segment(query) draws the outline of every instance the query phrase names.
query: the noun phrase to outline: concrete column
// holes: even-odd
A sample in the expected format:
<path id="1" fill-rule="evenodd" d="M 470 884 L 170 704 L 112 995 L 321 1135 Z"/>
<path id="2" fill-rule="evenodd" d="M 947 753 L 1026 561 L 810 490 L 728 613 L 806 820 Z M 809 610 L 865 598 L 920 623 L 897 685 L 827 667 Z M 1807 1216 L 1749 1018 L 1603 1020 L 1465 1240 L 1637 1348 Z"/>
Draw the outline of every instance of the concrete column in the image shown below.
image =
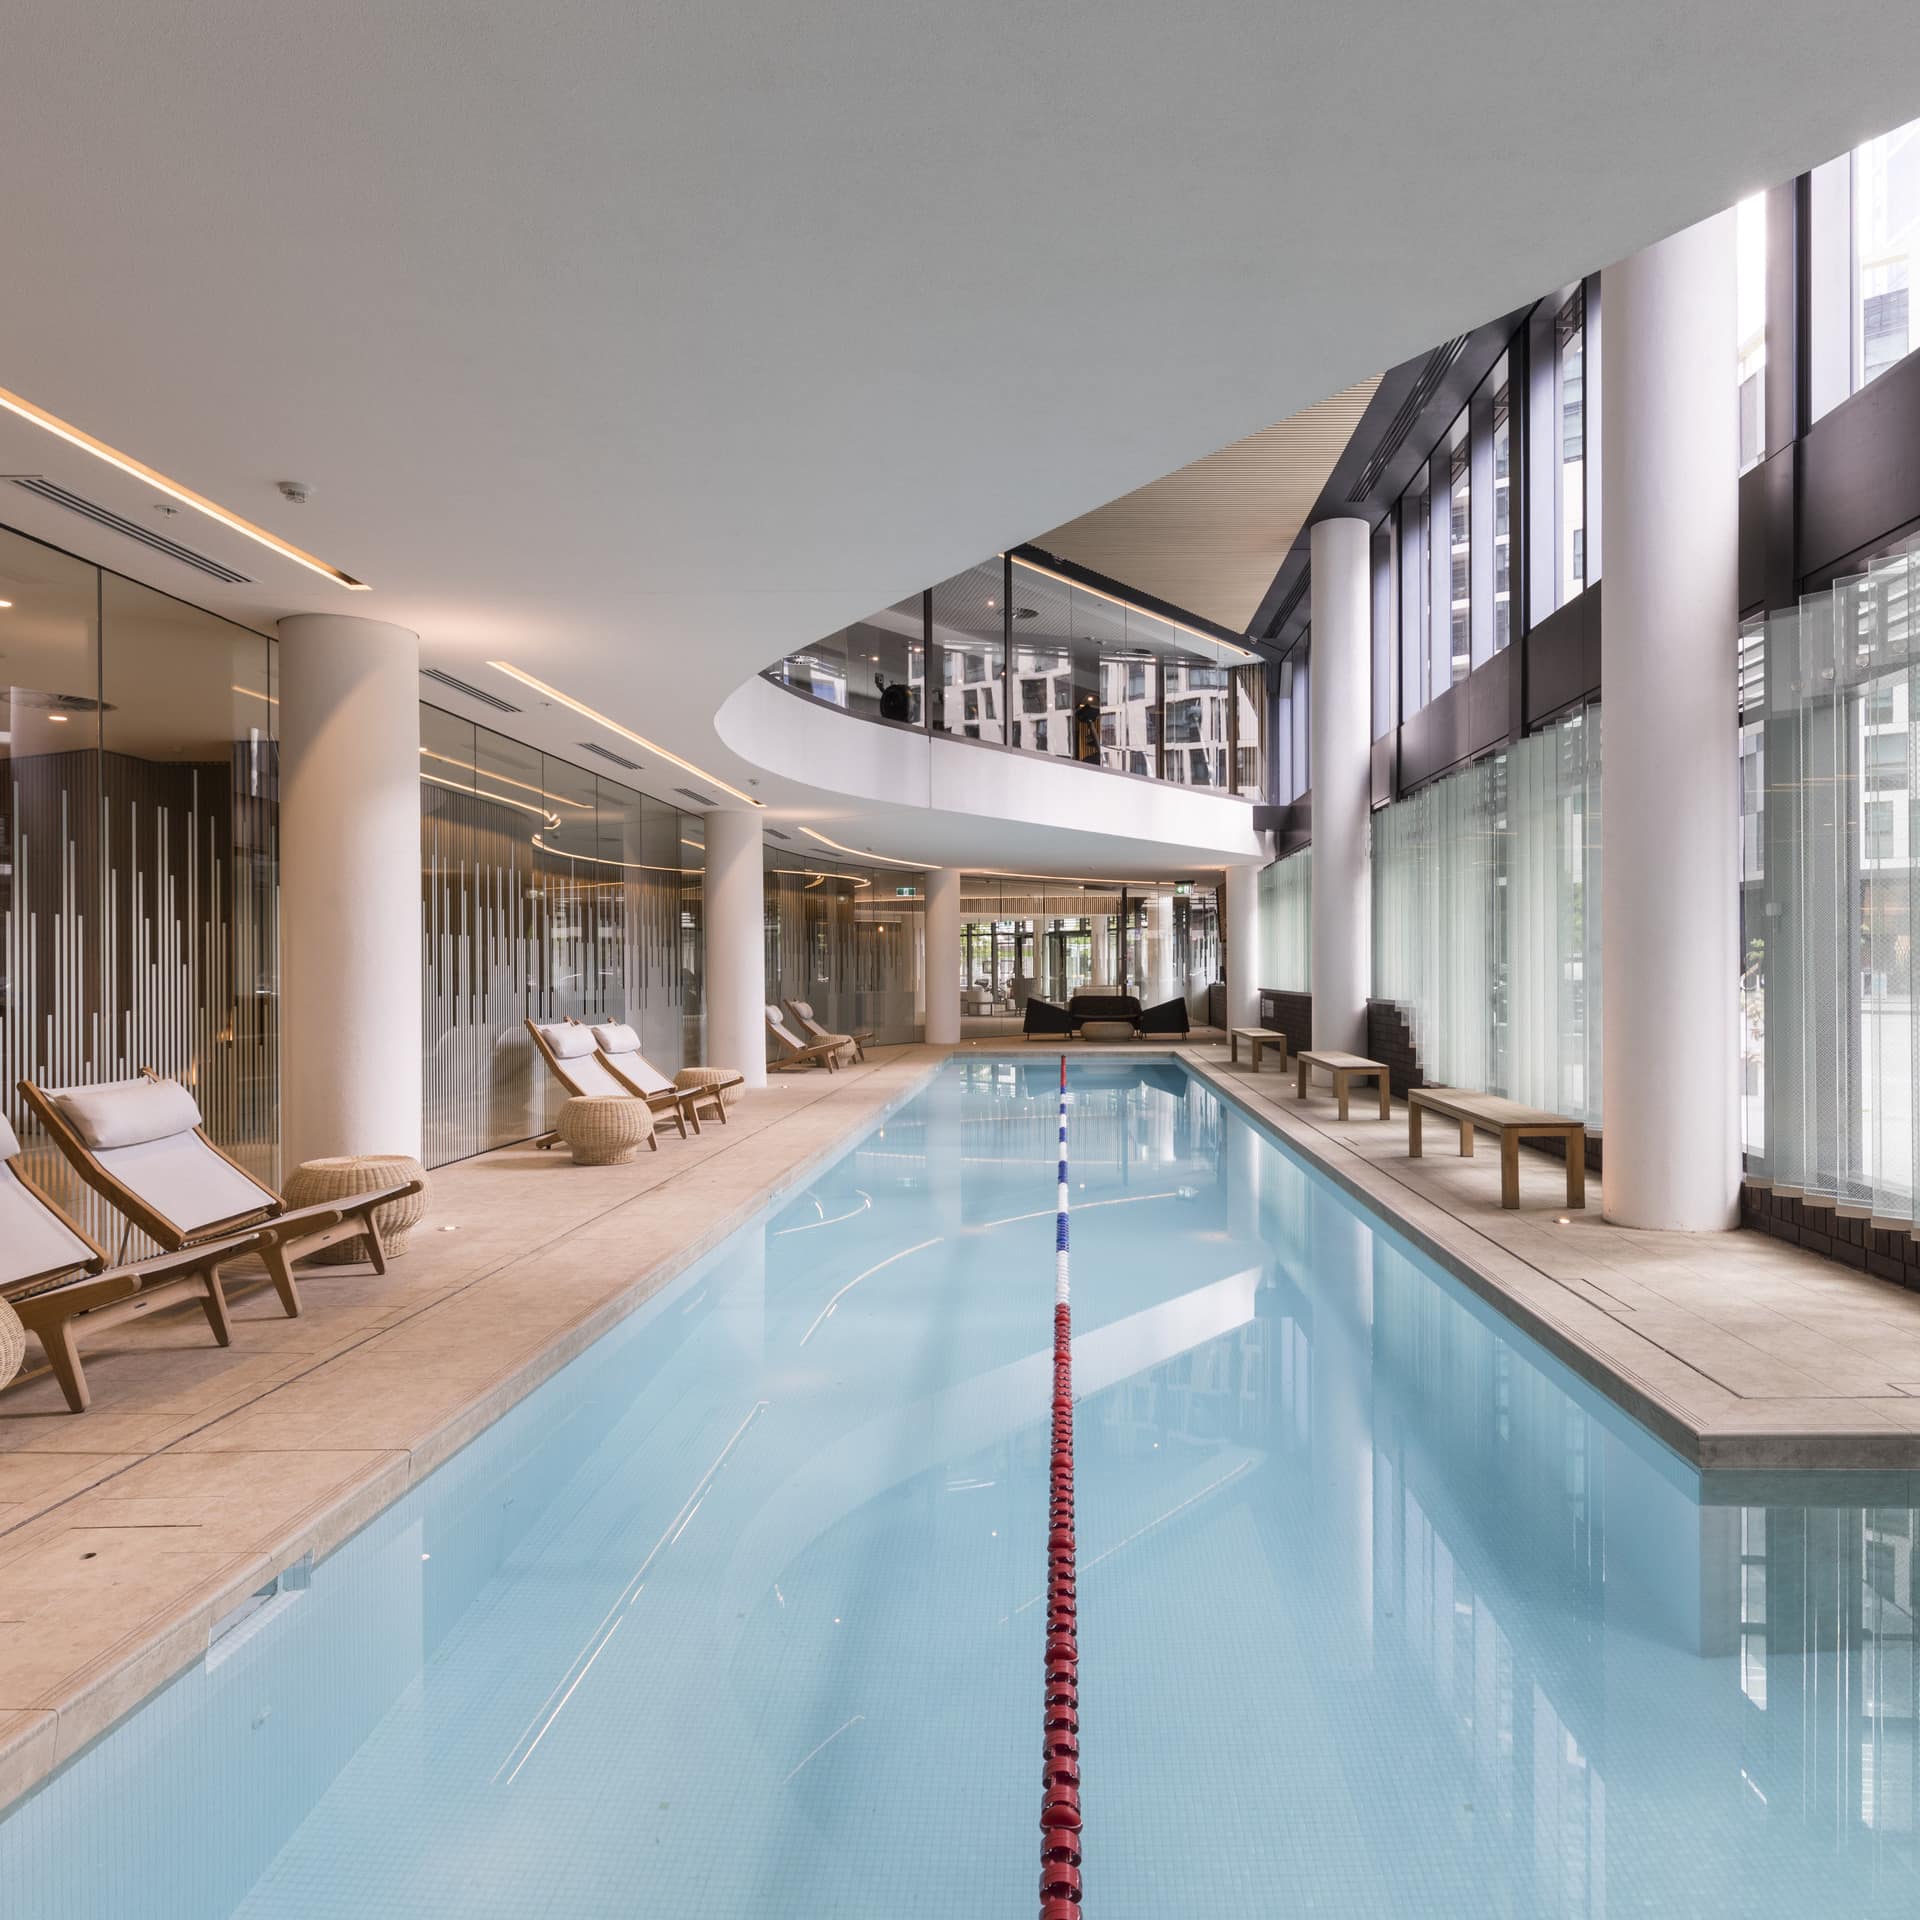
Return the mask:
<path id="1" fill-rule="evenodd" d="M 761 815 L 756 809 L 712 811 L 705 816 L 705 973 L 709 1062 L 744 1073 L 748 1087 L 765 1086 L 768 1041 L 764 1009 L 767 1003 L 764 857 Z"/>
<path id="2" fill-rule="evenodd" d="M 926 874 L 925 954 L 926 982 L 925 1041 L 931 1045 L 956 1045 L 960 1038 L 961 873 L 956 869 L 935 869 Z"/>
<path id="3" fill-rule="evenodd" d="M 1237 866 L 1224 871 L 1224 923 L 1226 1008 L 1228 1027 L 1253 1027 L 1258 1025 L 1261 962 L 1257 904 L 1258 870 L 1251 866 Z"/>
<path id="4" fill-rule="evenodd" d="M 1309 673 L 1313 887 L 1311 933 L 1312 1032 L 1314 1048 L 1366 1052 L 1366 1008 L 1371 986 L 1371 877 L 1370 870 L 1371 650 L 1370 527 L 1358 518 L 1317 522 L 1310 532 L 1312 615 Z"/>
<path id="5" fill-rule="evenodd" d="M 415 633 L 385 623 L 349 616 L 302 614 L 279 621 L 280 1040 L 283 1164 L 357 1153 L 420 1153 L 422 1144 L 422 941 L 418 643 Z"/>
<path id="6" fill-rule="evenodd" d="M 1604 1209 L 1613 1222 L 1651 1228 L 1716 1231 L 1736 1224 L 1739 1173 L 1738 1068 L 1737 806 L 1732 784 L 1738 527 L 1734 215 L 1729 211 L 1608 268 L 1602 278 L 1601 489 L 1606 541 L 1601 603 L 1605 693 L 1602 741 L 1602 898 Z"/>

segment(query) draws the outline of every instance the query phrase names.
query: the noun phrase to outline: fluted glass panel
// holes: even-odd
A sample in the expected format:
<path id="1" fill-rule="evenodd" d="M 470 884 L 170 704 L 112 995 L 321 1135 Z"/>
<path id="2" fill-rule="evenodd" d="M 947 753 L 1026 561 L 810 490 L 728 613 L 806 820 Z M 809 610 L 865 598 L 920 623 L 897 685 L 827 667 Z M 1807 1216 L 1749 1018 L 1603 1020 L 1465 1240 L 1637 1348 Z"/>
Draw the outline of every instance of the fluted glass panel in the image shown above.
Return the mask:
<path id="1" fill-rule="evenodd" d="M 1920 791 L 1920 758 L 1916 757 L 1913 595 L 1920 586 L 1920 562 L 1904 554 L 1768 620 L 1763 640 L 1765 696 L 1757 831 L 1763 877 L 1749 892 L 1761 902 L 1745 928 L 1747 1072 L 1764 1117 L 1748 1129 L 1748 1171 L 1784 1188 L 1889 1220 L 1912 1220 L 1920 1176 L 1913 1103 L 1920 1062 L 1914 1017 L 1916 791 Z"/>
<path id="2" fill-rule="evenodd" d="M 1599 708 L 1590 707 L 1373 815 L 1374 960 L 1376 997 L 1396 1002 L 1407 1014 L 1426 1080 L 1494 1093 L 1600 1124 Z"/>
<path id="3" fill-rule="evenodd" d="M 639 1032 L 649 1061 L 665 1074 L 703 1058 L 700 944 L 702 840 L 699 818 L 432 707 L 422 707 L 423 997 L 426 1159 L 433 1166 L 540 1133 L 552 1124 L 565 1093 L 537 1060 L 523 1025 L 528 1018 L 626 1022 Z"/>
<path id="4" fill-rule="evenodd" d="M 13 533 L 0 530 L 4 687 L 4 938 L 0 940 L 0 1079 L 29 1172 L 110 1252 L 151 1250 L 74 1177 L 28 1115 L 16 1085 L 66 1086 L 126 1077 L 148 1068 L 192 1088 L 212 1139 L 266 1182 L 278 1182 L 277 936 L 277 773 L 272 643 L 265 637 Z"/>
<path id="5" fill-rule="evenodd" d="M 1312 855 L 1309 847 L 1269 866 L 1259 873 L 1258 888 L 1262 964 L 1260 985 L 1271 989 L 1302 992 L 1311 990 Z"/>
<path id="6" fill-rule="evenodd" d="M 921 992 L 924 948 L 925 875 L 905 868 L 870 867 L 767 848 L 765 878 L 767 1000 L 783 1007 L 792 998 L 808 1002 L 818 1023 L 838 1033 L 871 1032 L 878 1043 L 915 1042 L 924 1031 L 924 999 Z"/>

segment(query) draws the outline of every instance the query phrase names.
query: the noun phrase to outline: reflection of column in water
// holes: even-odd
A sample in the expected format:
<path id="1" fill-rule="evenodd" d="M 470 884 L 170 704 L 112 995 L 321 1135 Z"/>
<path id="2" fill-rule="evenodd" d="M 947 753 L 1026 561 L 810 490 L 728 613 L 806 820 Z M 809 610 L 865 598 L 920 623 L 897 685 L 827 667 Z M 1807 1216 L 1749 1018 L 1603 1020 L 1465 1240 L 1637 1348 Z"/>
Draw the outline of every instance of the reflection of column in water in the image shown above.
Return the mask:
<path id="1" fill-rule="evenodd" d="M 942 1074 L 920 1095 L 916 1105 L 924 1120 L 926 1219 L 930 1224 L 916 1238 L 937 1233 L 947 1238 L 950 1247 L 955 1245 L 964 1220 L 966 1130 L 964 1126 L 965 1089 L 958 1075 Z"/>
<path id="2" fill-rule="evenodd" d="M 1306 1188 L 1306 1272 L 1313 1293 L 1311 1434 L 1315 1540 L 1324 1590 L 1333 1600 L 1344 1643 L 1363 1664 L 1371 1661 L 1373 1606 L 1373 1463 L 1372 1406 L 1374 1239 L 1355 1210 L 1332 1190 L 1313 1183 Z"/>

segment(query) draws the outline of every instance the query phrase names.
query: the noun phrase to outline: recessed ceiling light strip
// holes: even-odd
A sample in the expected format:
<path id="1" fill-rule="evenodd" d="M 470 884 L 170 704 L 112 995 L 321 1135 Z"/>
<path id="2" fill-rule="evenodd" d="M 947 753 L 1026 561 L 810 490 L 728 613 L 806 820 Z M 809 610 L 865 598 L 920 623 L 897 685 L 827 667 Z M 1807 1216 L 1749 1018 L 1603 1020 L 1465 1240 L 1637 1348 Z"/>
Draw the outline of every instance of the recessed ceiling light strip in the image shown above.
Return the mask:
<path id="1" fill-rule="evenodd" d="M 800 831 L 816 841 L 857 861 L 873 861 L 923 871 L 941 871 L 931 863 L 902 859 L 854 849 L 836 841 L 808 826 L 800 825 Z"/>
<path id="2" fill-rule="evenodd" d="M 687 760 L 614 720 L 583 702 L 565 693 L 508 662 L 496 660 L 487 663 L 490 667 L 663 759 L 754 808 L 764 809 L 765 803 L 735 787 L 707 770 Z"/>
<path id="3" fill-rule="evenodd" d="M 0 388 L 0 407 L 8 411 L 242 535 L 351 591 L 368 591 L 368 585 L 244 519 L 234 513 L 4 388 Z"/>

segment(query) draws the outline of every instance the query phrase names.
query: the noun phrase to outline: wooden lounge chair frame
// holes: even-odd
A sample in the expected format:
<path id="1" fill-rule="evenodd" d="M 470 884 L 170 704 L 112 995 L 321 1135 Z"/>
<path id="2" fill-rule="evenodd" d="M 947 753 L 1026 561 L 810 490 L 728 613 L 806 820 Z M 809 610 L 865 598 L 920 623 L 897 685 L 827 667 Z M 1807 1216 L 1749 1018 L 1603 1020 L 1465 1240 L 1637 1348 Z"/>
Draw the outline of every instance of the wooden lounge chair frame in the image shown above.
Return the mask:
<path id="1" fill-rule="evenodd" d="M 589 1055 L 576 1056 L 593 1060 L 597 1068 L 618 1083 L 618 1091 L 645 1104 L 656 1119 L 664 1116 L 674 1121 L 682 1138 L 687 1137 L 690 1104 L 675 1097 L 645 1095 L 602 1059 L 597 1048 Z M 582 1025 L 570 1015 L 562 1020 L 539 1023 L 528 1017 L 523 1023 L 540 1057 L 559 1084 L 574 1098 L 606 1097 L 585 1092 L 576 1078 L 569 1075 L 569 1062 L 554 1053 L 541 1028 L 545 1025 Z M 533 1143 L 542 1150 L 551 1149 L 561 1138 L 555 1130 L 541 1134 Z M 658 1127 L 648 1133 L 649 1150 L 659 1151 Z M 694 1132 L 700 1130 L 695 1117 Z"/>
<path id="2" fill-rule="evenodd" d="M 825 1041 L 802 1042 L 784 1030 L 784 1023 L 777 1018 L 777 1010 L 769 1004 L 766 1014 L 768 1032 L 782 1049 L 782 1056 L 768 1064 L 772 1070 L 785 1072 L 823 1066 L 830 1072 L 837 1071 L 841 1063 L 839 1056 L 851 1045 L 850 1038 L 831 1036 Z"/>
<path id="3" fill-rule="evenodd" d="M 631 1094 L 646 1101 L 656 1117 L 674 1118 L 684 1139 L 689 1122 L 695 1135 L 702 1131 L 700 1114 L 704 1110 L 723 1125 L 729 1124 L 723 1093 L 746 1082 L 744 1074 L 732 1073 L 720 1080 L 684 1087 L 674 1084 L 650 1089 L 643 1086 L 620 1064 L 624 1056 L 611 1054 L 596 1044 L 595 1056 L 601 1066 Z M 592 1025 L 569 1015 L 569 1024 Z M 537 1042 L 544 1044 L 541 1036 L 536 1035 Z M 654 1068 L 663 1080 L 667 1077 Z"/>
<path id="4" fill-rule="evenodd" d="M 191 1129 L 206 1150 L 228 1164 L 261 1194 L 260 1206 L 195 1225 L 177 1223 L 125 1185 L 97 1157 L 66 1118 L 55 1099 L 24 1079 L 18 1089 L 52 1140 L 83 1180 L 129 1221 L 171 1253 L 210 1248 L 212 1243 L 251 1233 L 250 1246 L 222 1251 L 222 1261 L 245 1251 L 257 1251 L 288 1317 L 299 1317 L 302 1305 L 291 1263 L 345 1239 L 364 1239 L 375 1274 L 387 1272 L 386 1255 L 374 1217 L 375 1209 L 423 1191 L 424 1181 L 408 1180 L 390 1188 L 293 1209 L 210 1139 L 201 1125 Z M 162 1080 L 152 1068 L 141 1068 L 142 1078 Z"/>
<path id="5" fill-rule="evenodd" d="M 832 1041 L 835 1037 L 814 1015 L 812 1005 L 809 1001 L 789 999 L 784 1003 L 812 1042 Z M 873 1029 L 849 1032 L 844 1038 L 851 1043 L 855 1061 L 865 1061 L 865 1044 L 874 1039 Z"/>

